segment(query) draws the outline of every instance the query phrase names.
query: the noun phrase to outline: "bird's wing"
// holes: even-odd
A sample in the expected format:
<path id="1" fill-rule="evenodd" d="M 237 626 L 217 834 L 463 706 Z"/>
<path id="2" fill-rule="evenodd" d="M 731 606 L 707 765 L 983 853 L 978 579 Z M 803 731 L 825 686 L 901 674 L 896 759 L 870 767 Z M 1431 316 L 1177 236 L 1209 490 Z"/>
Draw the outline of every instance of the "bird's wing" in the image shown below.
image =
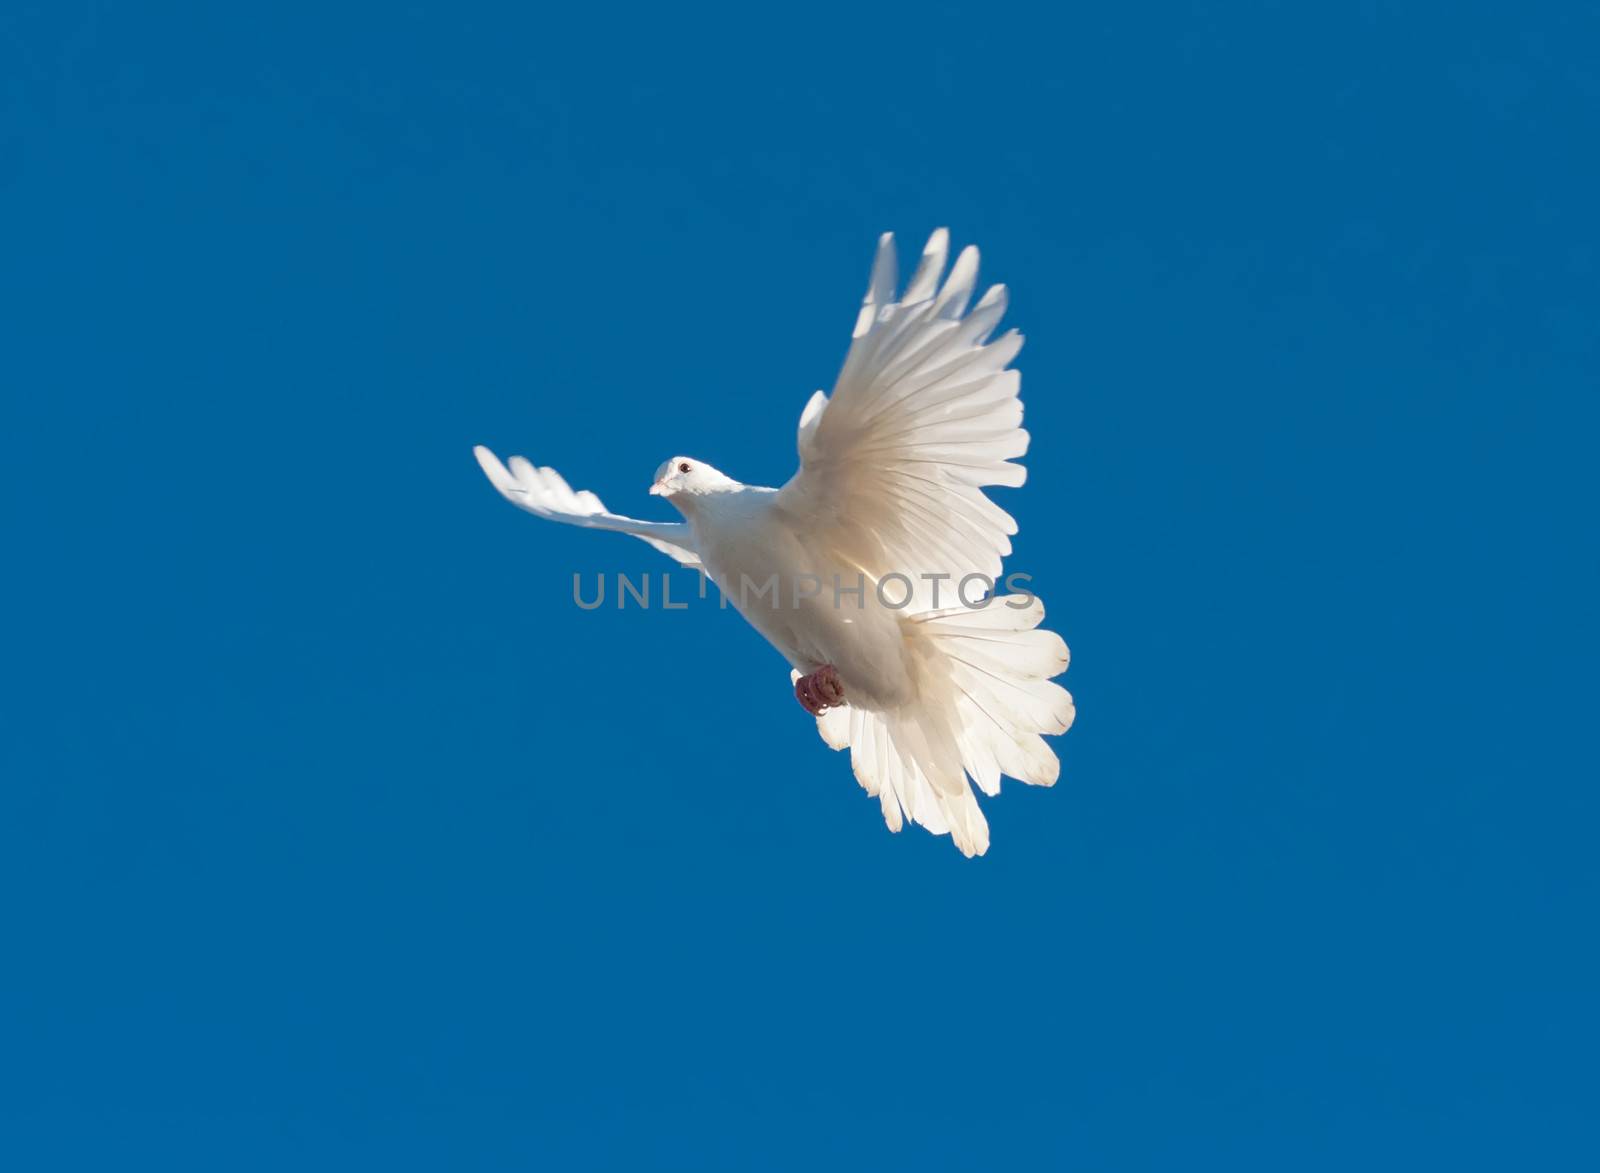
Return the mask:
<path id="1" fill-rule="evenodd" d="M 977 249 L 964 248 L 941 285 L 949 247 L 946 229 L 934 232 L 905 291 L 895 300 L 896 266 L 892 234 L 882 236 L 850 348 L 831 397 L 818 390 L 801 416 L 798 439 L 801 466 L 776 501 L 801 536 L 878 579 L 897 572 L 918 586 L 918 611 L 927 607 L 925 575 L 950 575 L 941 588 L 941 601 L 950 599 L 962 578 L 973 573 L 996 579 L 1017 527 L 1012 518 L 983 494 L 984 485 L 1021 486 L 1026 470 L 1012 461 L 1026 452 L 1029 436 L 1021 427 L 1020 373 L 1007 367 L 1022 346 L 1022 336 L 1013 330 L 990 343 L 989 337 L 1006 309 L 1005 288 L 996 284 L 968 311 L 977 273 Z"/>
<path id="2" fill-rule="evenodd" d="M 700 561 L 690 528 L 686 523 L 661 523 L 638 520 L 610 513 L 595 494 L 589 491 L 574 491 L 555 469 L 536 467 L 521 456 L 510 457 L 508 469 L 488 448 L 480 445 L 473 449 L 478 462 L 491 483 L 511 503 L 539 517 L 578 526 L 627 533 L 637 537 L 686 566 L 699 567 Z"/>

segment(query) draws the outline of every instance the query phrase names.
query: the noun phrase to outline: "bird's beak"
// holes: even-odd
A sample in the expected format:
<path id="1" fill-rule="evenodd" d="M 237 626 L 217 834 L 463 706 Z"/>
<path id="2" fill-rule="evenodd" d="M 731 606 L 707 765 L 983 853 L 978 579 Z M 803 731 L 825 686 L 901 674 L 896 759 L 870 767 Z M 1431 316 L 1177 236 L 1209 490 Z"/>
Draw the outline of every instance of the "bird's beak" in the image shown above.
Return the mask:
<path id="1" fill-rule="evenodd" d="M 667 495 L 668 491 L 664 481 L 658 480 L 648 489 L 649 495 L 660 496 Z"/>

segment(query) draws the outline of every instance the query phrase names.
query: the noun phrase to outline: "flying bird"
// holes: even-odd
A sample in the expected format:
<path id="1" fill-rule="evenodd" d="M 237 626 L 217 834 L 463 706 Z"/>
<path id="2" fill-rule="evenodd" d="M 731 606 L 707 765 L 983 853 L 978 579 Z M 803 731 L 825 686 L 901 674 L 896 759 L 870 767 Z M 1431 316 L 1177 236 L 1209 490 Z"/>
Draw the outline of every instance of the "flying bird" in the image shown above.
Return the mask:
<path id="1" fill-rule="evenodd" d="M 1060 764 L 1043 736 L 1066 732 L 1076 712 L 1070 694 L 1051 680 L 1068 668 L 1068 648 L 1057 634 L 1042 629 L 1043 605 L 1031 593 L 995 593 L 1017 523 L 984 494 L 985 486 L 1022 486 L 1029 434 L 1021 428 L 1020 373 L 1010 367 L 1024 340 L 1014 329 L 990 341 L 1008 303 L 1005 287 L 994 285 L 969 309 L 979 267 L 976 247 L 965 247 L 945 276 L 950 236 L 941 228 L 928 241 L 910 281 L 898 297 L 893 234 L 882 235 L 849 349 L 831 395 L 818 390 L 804 407 L 798 426 L 799 469 L 781 489 L 744 485 L 696 457 L 674 456 L 659 467 L 649 491 L 677 509 L 682 522 L 642 521 L 609 512 L 593 492 L 572 490 L 558 473 L 514 455 L 505 465 L 484 446 L 473 450 L 488 479 L 510 503 L 547 520 L 631 534 L 713 579 L 731 603 L 789 662 L 795 695 L 830 748 L 850 751 L 853 772 L 895 832 L 907 819 L 951 840 L 968 857 L 987 851 L 990 831 L 968 780 L 993 797 L 1003 774 L 1033 785 L 1052 786 Z"/>

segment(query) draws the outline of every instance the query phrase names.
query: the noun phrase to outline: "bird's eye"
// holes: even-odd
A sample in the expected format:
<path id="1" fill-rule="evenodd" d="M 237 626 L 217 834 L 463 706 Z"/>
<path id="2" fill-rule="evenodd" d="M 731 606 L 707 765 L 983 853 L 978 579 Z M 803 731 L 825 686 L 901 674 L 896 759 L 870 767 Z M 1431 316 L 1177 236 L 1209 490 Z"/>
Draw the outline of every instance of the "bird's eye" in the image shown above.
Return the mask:
<path id="1" fill-rule="evenodd" d="M 686 474 L 690 472 L 691 468 L 690 464 L 686 462 L 681 462 L 678 467 L 678 471 L 681 473 Z"/>

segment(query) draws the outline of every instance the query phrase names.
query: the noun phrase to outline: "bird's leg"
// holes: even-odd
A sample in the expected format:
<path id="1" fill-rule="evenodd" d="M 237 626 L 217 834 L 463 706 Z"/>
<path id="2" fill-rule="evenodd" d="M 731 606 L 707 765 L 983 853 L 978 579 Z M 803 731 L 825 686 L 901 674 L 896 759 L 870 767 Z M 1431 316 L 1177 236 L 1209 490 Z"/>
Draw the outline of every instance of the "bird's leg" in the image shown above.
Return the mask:
<path id="1" fill-rule="evenodd" d="M 836 669 L 831 665 L 823 665 L 811 673 L 797 678 L 795 682 L 795 695 L 800 704 L 813 716 L 820 716 L 827 708 L 839 706 L 844 700 L 844 689 Z"/>

